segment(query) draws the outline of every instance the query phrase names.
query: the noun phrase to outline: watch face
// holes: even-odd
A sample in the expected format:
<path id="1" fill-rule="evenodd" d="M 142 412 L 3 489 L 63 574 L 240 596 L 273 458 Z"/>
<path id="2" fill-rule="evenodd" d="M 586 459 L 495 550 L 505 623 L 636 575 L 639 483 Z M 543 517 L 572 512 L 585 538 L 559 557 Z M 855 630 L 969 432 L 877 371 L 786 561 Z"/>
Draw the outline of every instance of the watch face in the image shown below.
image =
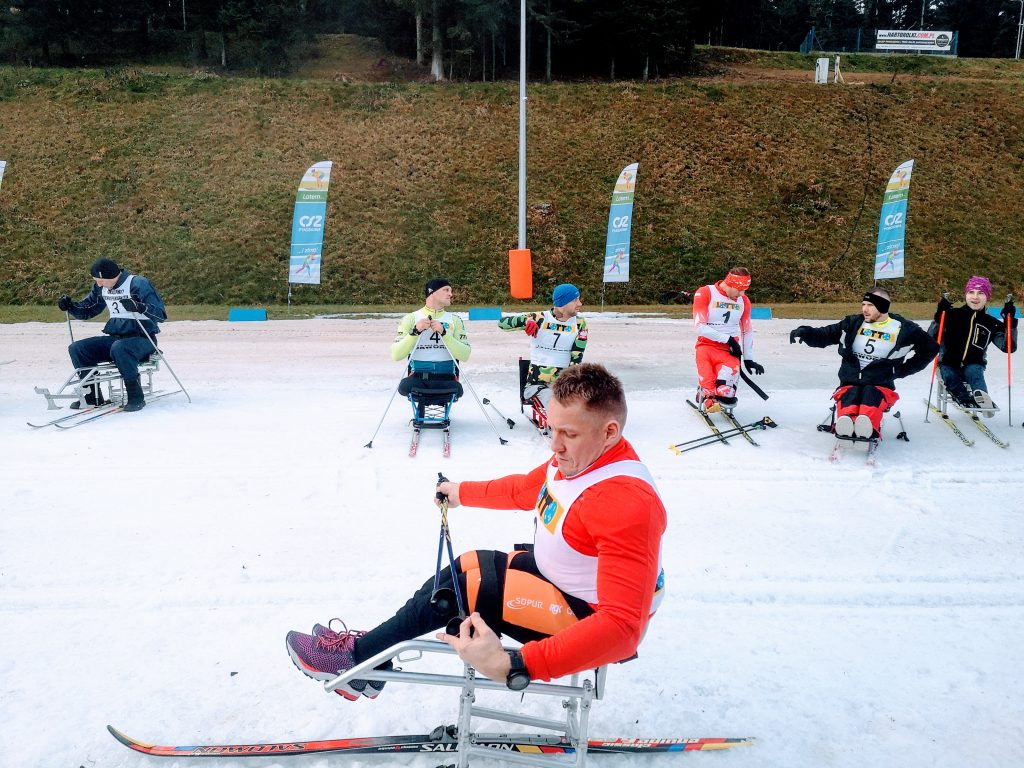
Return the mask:
<path id="1" fill-rule="evenodd" d="M 524 672 L 516 672 L 509 675 L 507 682 L 507 687 L 514 691 L 520 691 L 525 689 L 530 684 L 530 676 Z"/>

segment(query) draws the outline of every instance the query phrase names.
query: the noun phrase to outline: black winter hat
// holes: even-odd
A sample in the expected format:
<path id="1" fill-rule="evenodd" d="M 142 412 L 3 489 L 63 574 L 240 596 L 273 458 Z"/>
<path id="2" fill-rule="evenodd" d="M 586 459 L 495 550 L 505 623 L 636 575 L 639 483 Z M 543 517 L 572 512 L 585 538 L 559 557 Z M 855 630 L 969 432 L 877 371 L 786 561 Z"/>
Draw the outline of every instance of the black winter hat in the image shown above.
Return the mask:
<path id="1" fill-rule="evenodd" d="M 425 286 L 425 297 L 429 297 L 433 293 L 442 288 L 447 286 L 451 286 L 451 284 L 446 278 L 435 278 L 428 281 Z"/>
<path id="2" fill-rule="evenodd" d="M 117 264 L 112 260 L 105 257 L 94 262 L 90 268 L 90 275 L 97 278 L 109 279 L 117 277 L 121 271 Z"/>

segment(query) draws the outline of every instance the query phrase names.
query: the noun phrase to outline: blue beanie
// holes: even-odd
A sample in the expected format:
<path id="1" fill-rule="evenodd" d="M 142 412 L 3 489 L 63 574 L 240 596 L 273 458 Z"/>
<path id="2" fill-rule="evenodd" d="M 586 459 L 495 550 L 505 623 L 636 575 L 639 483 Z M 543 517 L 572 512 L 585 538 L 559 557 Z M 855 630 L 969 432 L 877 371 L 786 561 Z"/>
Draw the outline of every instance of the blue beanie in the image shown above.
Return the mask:
<path id="1" fill-rule="evenodd" d="M 553 291 L 552 298 L 554 307 L 562 307 L 578 299 L 581 295 L 579 289 L 574 285 L 566 283 L 557 286 Z"/>

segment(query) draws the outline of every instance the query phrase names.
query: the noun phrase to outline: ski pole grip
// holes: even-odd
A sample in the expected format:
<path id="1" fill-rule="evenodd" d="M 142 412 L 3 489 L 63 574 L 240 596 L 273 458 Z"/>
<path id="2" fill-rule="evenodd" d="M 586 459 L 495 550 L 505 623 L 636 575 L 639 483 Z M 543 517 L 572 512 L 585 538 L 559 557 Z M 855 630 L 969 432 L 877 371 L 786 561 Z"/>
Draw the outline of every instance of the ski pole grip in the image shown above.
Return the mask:
<path id="1" fill-rule="evenodd" d="M 447 496 L 439 491 L 436 491 L 436 499 L 441 502 L 447 501 Z M 441 483 L 448 482 L 448 478 L 447 478 L 440 472 L 438 472 L 438 478 L 437 485 L 439 486 Z"/>

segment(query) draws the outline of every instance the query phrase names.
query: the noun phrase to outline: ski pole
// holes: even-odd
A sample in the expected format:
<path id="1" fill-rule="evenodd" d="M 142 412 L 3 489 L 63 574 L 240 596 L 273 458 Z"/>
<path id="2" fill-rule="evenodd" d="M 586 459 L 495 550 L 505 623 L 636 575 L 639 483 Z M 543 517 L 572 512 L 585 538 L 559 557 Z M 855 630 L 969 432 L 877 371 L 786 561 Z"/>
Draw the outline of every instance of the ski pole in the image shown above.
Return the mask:
<path id="1" fill-rule="evenodd" d="M 901 431 L 897 434 L 897 440 L 902 440 L 909 443 L 909 437 L 906 431 L 905 426 L 902 420 L 900 411 L 897 411 L 892 414 L 896 417 L 900 424 Z"/>
<path id="2" fill-rule="evenodd" d="M 70 313 L 66 311 L 65 313 L 67 322 L 70 339 L 72 344 L 75 343 L 72 327 Z"/>
<path id="3" fill-rule="evenodd" d="M 1012 363 L 1011 363 L 1013 347 L 1012 328 L 1012 319 L 1016 312 L 1015 308 L 1012 313 L 1007 314 L 1006 319 L 1007 370 L 1008 382 L 1007 404 L 1008 418 L 1008 425 L 1012 427 Z M 1006 303 L 1011 302 L 1013 298 L 1012 293 L 1007 296 Z"/>
<path id="4" fill-rule="evenodd" d="M 373 449 L 373 441 L 377 435 L 396 395 L 398 391 L 398 387 L 395 387 L 390 398 L 386 408 L 370 440 L 364 447 Z"/>
<path id="5" fill-rule="evenodd" d="M 928 398 L 928 404 L 925 415 L 925 423 L 929 422 L 931 398 L 934 385 L 935 377 L 941 354 L 941 345 L 943 333 L 945 315 L 946 313 L 944 309 L 940 316 L 936 341 L 940 347 L 939 353 L 936 354 L 931 375 Z M 948 298 L 948 292 L 943 293 L 943 298 Z"/>
<path id="6" fill-rule="evenodd" d="M 734 437 L 749 431 L 763 430 L 768 428 L 777 426 L 771 418 L 766 416 L 755 422 L 721 431 L 717 434 L 710 434 L 675 444 L 670 445 L 669 449 L 679 454 L 710 443 L 717 442 L 724 438 Z M 679 449 L 695 443 L 691 448 Z"/>
<path id="7" fill-rule="evenodd" d="M 513 429 L 516 423 L 510 418 L 505 417 L 497 408 L 492 401 L 490 401 L 487 397 L 483 397 L 482 401 L 484 405 L 490 405 L 497 415 L 505 421 L 510 429 Z"/>
<path id="8" fill-rule="evenodd" d="M 497 436 L 501 445 L 505 445 L 508 441 L 506 439 L 502 438 L 493 424 L 488 414 L 470 381 L 464 375 L 462 379 L 465 382 L 477 403 L 487 422 L 496 436 Z"/>
<path id="9" fill-rule="evenodd" d="M 450 614 L 454 603 L 458 614 L 447 621 L 445 630 L 447 634 L 458 636 L 460 626 L 466 616 L 461 594 L 447 519 L 448 497 L 438 490 L 435 495 L 441 512 L 441 523 L 433 588 L 430 600 L 430 606 L 438 614 Z M 445 548 L 447 548 L 450 573 L 453 581 L 453 588 L 440 587 L 441 562 Z M 438 485 L 449 481 L 442 473 L 438 472 Z"/>
<path id="10" fill-rule="evenodd" d="M 155 351 L 160 354 L 161 359 L 169 371 L 182 392 L 186 395 L 188 402 L 191 403 L 191 397 L 180 380 L 177 376 L 166 357 L 164 352 L 160 350 L 155 341 L 138 318 L 135 318 L 137 323 L 149 342 L 151 343 Z"/>

